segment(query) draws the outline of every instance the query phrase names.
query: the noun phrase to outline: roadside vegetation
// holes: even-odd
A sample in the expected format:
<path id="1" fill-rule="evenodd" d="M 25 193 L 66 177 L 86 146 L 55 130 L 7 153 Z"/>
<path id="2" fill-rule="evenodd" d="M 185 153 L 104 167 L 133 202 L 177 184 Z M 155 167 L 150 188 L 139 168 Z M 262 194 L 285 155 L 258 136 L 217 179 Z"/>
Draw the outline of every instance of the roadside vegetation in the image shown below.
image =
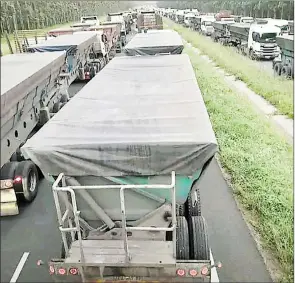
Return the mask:
<path id="1" fill-rule="evenodd" d="M 194 53 L 191 49 L 185 48 L 185 52 L 190 56 L 192 64 L 196 72 L 196 76 L 206 104 L 220 148 L 219 159 L 223 167 L 230 176 L 230 180 L 235 194 L 244 211 L 247 219 L 261 238 L 263 248 L 270 252 L 278 261 L 280 265 L 280 282 L 293 282 L 293 185 L 292 181 L 293 171 L 293 154 L 292 147 L 279 135 L 266 118 L 258 113 L 247 99 L 230 89 L 222 77 L 210 64 Z"/>
<path id="2" fill-rule="evenodd" d="M 256 64 L 250 59 L 238 53 L 232 48 L 226 47 L 212 41 L 211 39 L 199 34 L 196 32 L 175 23 L 170 20 L 166 19 L 165 20 L 169 27 L 179 32 L 184 39 L 202 52 L 207 55 L 220 67 L 230 74 L 245 82 L 250 89 L 264 98 L 278 109 L 279 113 L 286 115 L 290 118 L 294 119 L 293 102 L 293 81 L 274 76 L 258 68 Z"/>

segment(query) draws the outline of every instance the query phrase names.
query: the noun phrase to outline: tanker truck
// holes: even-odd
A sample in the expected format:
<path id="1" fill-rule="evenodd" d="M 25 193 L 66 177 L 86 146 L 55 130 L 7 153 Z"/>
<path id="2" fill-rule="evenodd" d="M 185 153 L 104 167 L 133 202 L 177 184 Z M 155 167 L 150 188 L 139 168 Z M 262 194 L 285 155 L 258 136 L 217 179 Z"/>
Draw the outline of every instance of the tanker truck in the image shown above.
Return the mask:
<path id="1" fill-rule="evenodd" d="M 276 36 L 280 33 L 280 29 L 271 25 L 266 24 L 248 23 L 236 23 L 228 26 L 229 34 L 229 43 L 233 46 L 237 47 L 240 52 L 247 55 L 252 59 L 273 59 L 279 55 L 279 49 L 276 42 Z"/>

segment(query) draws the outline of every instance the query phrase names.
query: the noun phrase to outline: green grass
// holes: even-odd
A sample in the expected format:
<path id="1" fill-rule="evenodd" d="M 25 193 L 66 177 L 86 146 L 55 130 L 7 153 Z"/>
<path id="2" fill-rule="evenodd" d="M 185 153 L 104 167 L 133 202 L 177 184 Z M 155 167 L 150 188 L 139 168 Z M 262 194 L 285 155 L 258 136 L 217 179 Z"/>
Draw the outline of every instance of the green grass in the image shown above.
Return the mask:
<path id="1" fill-rule="evenodd" d="M 236 52 L 235 48 L 226 47 L 214 42 L 210 39 L 180 25 L 176 24 L 169 20 L 165 19 L 166 24 L 180 33 L 185 40 L 189 42 L 195 47 L 215 61 L 215 63 L 229 73 L 235 76 L 246 83 L 250 89 L 263 97 L 278 109 L 280 113 L 292 118 L 294 117 L 293 106 L 293 81 L 274 76 L 258 68 L 256 62 L 254 62 L 250 59 Z"/>
<path id="2" fill-rule="evenodd" d="M 269 251 L 279 261 L 280 269 L 283 273 L 282 282 L 293 282 L 293 154 L 292 147 L 279 135 L 266 118 L 258 113 L 247 99 L 230 89 L 220 74 L 208 63 L 197 55 L 189 48 L 184 51 L 189 54 L 193 66 L 196 72 L 196 76 L 220 147 L 219 158 L 223 167 L 231 177 L 234 192 L 248 219 L 261 238 L 263 247 Z"/>

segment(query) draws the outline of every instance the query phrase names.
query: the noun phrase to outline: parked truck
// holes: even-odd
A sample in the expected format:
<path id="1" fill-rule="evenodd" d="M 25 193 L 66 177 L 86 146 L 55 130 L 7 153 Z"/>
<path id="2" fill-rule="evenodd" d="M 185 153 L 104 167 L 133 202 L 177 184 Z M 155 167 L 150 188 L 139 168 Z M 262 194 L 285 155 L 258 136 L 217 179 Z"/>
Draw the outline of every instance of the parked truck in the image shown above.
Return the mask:
<path id="1" fill-rule="evenodd" d="M 96 73 L 98 69 L 99 62 L 91 58 L 95 57 L 93 48 L 97 38 L 95 34 L 91 34 L 84 32 L 78 34 L 76 33 L 72 34 L 62 35 L 48 41 L 39 44 L 33 45 L 28 47 L 28 52 L 34 53 L 39 52 L 48 52 L 67 51 L 67 58 L 66 56 L 67 63 L 67 69 L 64 75 L 65 77 L 66 75 L 69 85 L 77 79 L 82 80 L 88 80 L 92 78 Z"/>
<path id="2" fill-rule="evenodd" d="M 139 33 L 145 30 L 152 29 L 158 30 L 162 30 L 163 28 L 163 22 L 162 18 L 159 14 L 154 11 L 143 11 L 138 15 L 137 24 L 137 28 Z"/>
<path id="3" fill-rule="evenodd" d="M 207 15 L 201 18 L 200 32 L 204 35 L 209 36 L 211 36 L 214 31 L 213 25 L 212 24 L 215 20 L 214 16 L 207 16 Z"/>
<path id="4" fill-rule="evenodd" d="M 97 16 L 83 16 L 82 18 L 81 16 L 80 22 L 83 23 L 94 25 L 98 25 L 100 24 L 99 17 Z"/>
<path id="5" fill-rule="evenodd" d="M 279 55 L 279 49 L 276 42 L 276 37 L 280 32 L 278 28 L 271 25 L 261 25 L 254 23 L 250 24 L 242 23 L 244 24 L 236 23 L 228 26 L 230 34 L 229 41 L 230 44 L 237 47 L 242 53 L 248 55 L 252 59 L 273 59 Z"/>
<path id="6" fill-rule="evenodd" d="M 127 33 L 128 35 L 127 25 L 124 17 L 122 12 L 118 13 L 109 13 L 107 19 L 107 21 L 118 23 L 119 21 L 121 24 L 121 36 L 126 38 Z M 125 45 L 124 43 L 123 47 Z M 125 42 L 126 44 L 126 39 Z"/>
<path id="7" fill-rule="evenodd" d="M 230 36 L 229 27 L 230 25 L 234 24 L 234 20 L 230 21 L 217 21 L 213 22 L 212 21 L 213 31 L 211 35 L 212 38 L 215 42 L 219 42 L 224 45 L 227 45 L 229 41 Z"/>
<path id="8" fill-rule="evenodd" d="M 1 172 L 1 186 L 0 190 L 1 194 L 1 216 L 16 215 L 19 213 L 18 204 L 21 201 L 29 203 L 35 199 L 38 191 L 38 181 L 42 176 L 38 166 L 32 161 L 23 157 L 20 151 L 20 147 L 46 123 L 69 99 L 67 91 L 68 86 L 60 75 L 64 71 L 66 62 L 66 56 L 65 52 L 56 52 L 54 53 L 30 54 L 28 53 L 8 55 L 1 57 Z"/>
<path id="9" fill-rule="evenodd" d="M 118 53 L 122 52 L 123 47 L 125 46 L 127 41 L 126 37 L 126 33 L 124 32 L 122 32 L 122 22 L 120 21 L 106 21 L 101 23 L 102 26 L 117 25 L 120 30 L 119 38 L 116 45 L 116 52 Z"/>
<path id="10" fill-rule="evenodd" d="M 280 55 L 276 58 L 274 59 L 273 64 L 273 68 L 276 75 L 294 79 L 294 34 L 283 34 L 285 35 L 281 35 L 277 36 L 276 41 L 280 49 Z"/>
<path id="11" fill-rule="evenodd" d="M 211 269 L 217 267 L 211 262 L 206 222 L 202 215 L 199 189 L 198 185 L 217 151 L 217 143 L 203 99 L 188 54 L 179 55 L 119 57 L 114 59 L 106 66 L 105 71 L 100 73 L 83 88 L 42 130 L 26 142 L 22 149 L 24 156 L 38 163 L 42 171 L 52 185 L 58 220 L 56 227 L 60 230 L 62 238 L 61 253 L 49 262 L 49 272 L 55 282 L 120 282 L 124 281 L 161 282 L 211 282 Z"/>
<path id="12" fill-rule="evenodd" d="M 253 17 L 236 16 L 233 16 L 235 22 L 240 23 L 250 23 L 254 22 L 254 21 Z"/>

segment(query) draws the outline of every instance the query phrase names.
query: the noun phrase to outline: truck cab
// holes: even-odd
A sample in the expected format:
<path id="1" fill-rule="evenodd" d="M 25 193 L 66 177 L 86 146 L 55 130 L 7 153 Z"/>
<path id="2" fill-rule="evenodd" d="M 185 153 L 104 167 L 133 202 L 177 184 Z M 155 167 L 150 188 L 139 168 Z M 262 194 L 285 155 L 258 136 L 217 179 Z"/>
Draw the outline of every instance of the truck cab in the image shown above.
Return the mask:
<path id="1" fill-rule="evenodd" d="M 268 18 L 264 19 L 259 19 L 267 24 L 276 27 L 280 29 L 280 34 L 288 34 L 290 29 L 289 24 L 290 23 L 286 20 L 280 19 L 275 19 Z"/>
<path id="2" fill-rule="evenodd" d="M 94 25 L 98 25 L 100 24 L 99 20 L 97 16 L 85 16 L 81 17 L 81 18 L 80 22 L 83 23 Z"/>
<path id="3" fill-rule="evenodd" d="M 209 36 L 213 33 L 214 29 L 212 23 L 214 20 L 215 22 L 215 18 L 213 17 L 207 16 L 209 17 L 203 17 L 201 20 L 201 32 L 203 35 L 207 35 Z"/>
<path id="4" fill-rule="evenodd" d="M 191 26 L 193 21 L 196 17 L 194 13 L 187 13 L 186 15 L 185 13 L 184 20 L 184 24 L 186 27 L 190 27 Z"/>
<path id="5" fill-rule="evenodd" d="M 247 47 L 249 52 L 250 57 L 263 58 L 268 59 L 272 59 L 279 55 L 279 47 L 277 46 L 276 39 L 280 32 L 279 28 L 269 24 L 263 25 L 255 24 L 251 24 L 248 36 L 248 43 Z"/>

